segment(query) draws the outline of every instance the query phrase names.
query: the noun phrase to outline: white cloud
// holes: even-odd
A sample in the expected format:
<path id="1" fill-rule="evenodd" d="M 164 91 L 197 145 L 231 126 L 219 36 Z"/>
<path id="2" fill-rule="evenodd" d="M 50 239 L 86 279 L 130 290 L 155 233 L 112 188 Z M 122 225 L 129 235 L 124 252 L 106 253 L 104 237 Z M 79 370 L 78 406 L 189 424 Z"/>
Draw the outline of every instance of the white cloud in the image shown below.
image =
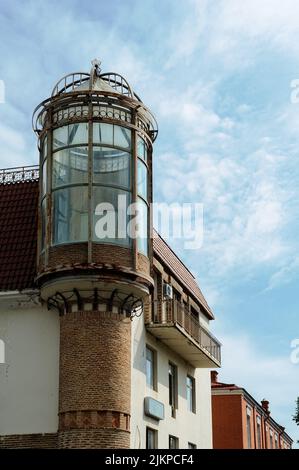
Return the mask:
<path id="1" fill-rule="evenodd" d="M 268 285 L 266 290 L 271 290 L 277 287 L 281 287 L 287 284 L 293 280 L 298 275 L 299 267 L 299 258 L 298 256 L 294 259 L 290 260 L 286 263 L 284 263 L 282 267 L 271 276 L 269 280 Z"/>
<path id="2" fill-rule="evenodd" d="M 189 61 L 194 60 L 199 51 L 204 51 L 211 58 L 216 58 L 229 67 L 243 67 L 253 63 L 256 57 L 266 47 L 281 49 L 285 52 L 297 56 L 297 46 L 299 38 L 299 9 L 297 0 L 285 0 L 282 7 L 281 0 L 222 0 L 218 0 L 213 3 L 201 0 L 189 0 L 186 4 L 184 20 L 173 26 L 170 36 L 173 51 L 166 65 L 168 67 L 176 66 L 183 61 Z"/>
<path id="3" fill-rule="evenodd" d="M 22 132 L 17 131 L 13 128 L 4 124 L 0 124 L 0 145 L 1 149 L 0 164 L 0 168 L 6 168 L 29 165 L 34 163 L 34 151 L 29 148 L 25 140 Z"/>
<path id="4" fill-rule="evenodd" d="M 290 216 L 287 209 L 287 203 L 291 195 L 284 187 L 284 183 L 281 179 L 280 168 L 286 163 L 283 155 L 268 152 L 263 148 L 241 160 L 237 157 L 224 157 L 221 153 L 213 155 L 206 153 L 185 151 L 184 155 L 171 153 L 163 155 L 160 161 L 166 171 L 162 171 L 164 183 L 160 190 L 165 199 L 186 202 L 193 201 L 204 203 L 204 245 L 198 254 L 203 262 L 206 275 L 217 276 L 236 268 L 255 269 L 263 263 L 275 263 L 289 252 L 290 248 L 284 239 L 283 232 L 288 223 Z"/>

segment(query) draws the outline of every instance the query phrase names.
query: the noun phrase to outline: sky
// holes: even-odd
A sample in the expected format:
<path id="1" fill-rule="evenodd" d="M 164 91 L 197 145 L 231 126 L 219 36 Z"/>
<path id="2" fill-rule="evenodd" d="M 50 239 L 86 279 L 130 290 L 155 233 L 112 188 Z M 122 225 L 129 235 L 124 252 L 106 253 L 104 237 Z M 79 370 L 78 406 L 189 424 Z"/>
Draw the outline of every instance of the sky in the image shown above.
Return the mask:
<path id="1" fill-rule="evenodd" d="M 245 387 L 258 401 L 267 397 L 274 418 L 287 429 L 293 439 L 299 439 L 299 429 L 292 420 L 299 389 L 299 356 L 293 347 L 299 337 L 298 309 L 299 239 L 298 205 L 299 201 L 299 105 L 291 99 L 293 80 L 299 79 L 299 3 L 295 0 L 146 0 L 38 1 L 0 0 L 0 79 L 5 87 L 5 100 L 0 100 L 0 169 L 38 163 L 35 137 L 31 129 L 31 115 L 36 105 L 50 95 L 53 85 L 65 74 L 78 71 L 89 72 L 91 59 L 100 58 L 103 72 L 115 71 L 123 75 L 156 116 L 159 126 L 159 135 L 154 147 L 154 196 L 156 202 L 179 203 L 202 203 L 204 210 L 204 233 L 202 247 L 187 251 L 182 240 L 169 240 L 170 244 L 195 275 L 216 318 L 210 328 L 222 342 L 223 363 L 218 379 Z"/>

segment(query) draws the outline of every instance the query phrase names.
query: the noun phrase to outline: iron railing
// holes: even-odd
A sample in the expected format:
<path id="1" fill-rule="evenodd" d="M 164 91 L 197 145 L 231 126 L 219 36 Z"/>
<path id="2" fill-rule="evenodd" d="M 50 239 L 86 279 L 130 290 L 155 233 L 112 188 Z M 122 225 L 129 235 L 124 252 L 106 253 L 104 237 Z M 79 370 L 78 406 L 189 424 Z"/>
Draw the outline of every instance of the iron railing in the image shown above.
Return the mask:
<path id="1" fill-rule="evenodd" d="M 0 184 L 6 184 L 23 182 L 28 181 L 35 181 L 39 179 L 39 165 L 31 165 L 33 166 L 13 167 L 15 168 L 0 169 Z"/>
<path id="2" fill-rule="evenodd" d="M 152 302 L 151 306 L 150 323 L 159 324 L 165 326 L 178 325 L 185 330 L 185 332 L 193 338 L 199 346 L 220 363 L 221 361 L 221 345 L 215 337 L 205 328 L 201 324 L 197 317 L 190 313 L 188 306 L 176 300 L 157 300 Z"/>

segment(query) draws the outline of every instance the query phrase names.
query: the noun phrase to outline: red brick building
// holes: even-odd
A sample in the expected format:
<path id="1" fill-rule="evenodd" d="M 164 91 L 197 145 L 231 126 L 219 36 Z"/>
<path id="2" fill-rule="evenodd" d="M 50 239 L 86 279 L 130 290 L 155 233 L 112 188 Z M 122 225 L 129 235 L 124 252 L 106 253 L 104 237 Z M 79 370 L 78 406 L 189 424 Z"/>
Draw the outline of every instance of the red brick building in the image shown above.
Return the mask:
<path id="1" fill-rule="evenodd" d="M 218 381 L 218 373 L 212 370 L 211 375 L 212 397 L 213 446 L 216 449 L 222 448 L 229 449 L 290 449 L 292 446 L 292 440 L 285 431 L 284 427 L 280 425 L 270 416 L 269 403 L 267 400 L 263 400 L 260 405 L 245 389 L 234 384 L 224 383 Z"/>

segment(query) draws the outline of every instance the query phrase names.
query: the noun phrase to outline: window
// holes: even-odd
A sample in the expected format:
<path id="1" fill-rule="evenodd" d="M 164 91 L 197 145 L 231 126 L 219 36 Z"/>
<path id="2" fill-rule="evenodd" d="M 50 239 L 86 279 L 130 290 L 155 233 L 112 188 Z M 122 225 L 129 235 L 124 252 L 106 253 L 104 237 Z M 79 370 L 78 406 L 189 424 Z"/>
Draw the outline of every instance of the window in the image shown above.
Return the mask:
<path id="1" fill-rule="evenodd" d="M 94 230 L 93 237 L 93 241 L 99 241 L 102 243 L 115 244 L 125 246 L 129 246 L 131 241 L 127 234 L 127 225 L 129 222 L 129 217 L 127 214 L 127 207 L 131 200 L 129 192 L 119 189 L 103 186 L 99 186 L 93 188 L 93 226 Z"/>
<path id="2" fill-rule="evenodd" d="M 175 410 L 177 407 L 177 368 L 174 364 L 170 363 L 169 364 L 169 403 L 171 407 L 172 417 L 175 417 Z"/>
<path id="3" fill-rule="evenodd" d="M 154 390 L 156 390 L 157 389 L 156 384 L 156 352 L 152 349 L 150 347 L 146 346 L 146 382 L 148 387 Z"/>
<path id="4" fill-rule="evenodd" d="M 278 449 L 278 436 L 275 432 L 275 449 Z"/>
<path id="5" fill-rule="evenodd" d="M 94 183 L 106 185 L 112 185 L 130 190 L 131 157 L 130 153 L 121 150 L 108 147 L 101 147 L 93 146 L 93 179 Z"/>
<path id="6" fill-rule="evenodd" d="M 145 141 L 141 137 L 137 136 L 137 182 L 138 204 L 138 234 L 137 243 L 138 251 L 148 257 L 148 240 L 147 242 L 149 212 L 148 199 L 148 168 L 146 163 L 147 159 L 147 147 Z"/>
<path id="7" fill-rule="evenodd" d="M 271 428 L 270 431 L 270 449 L 273 449 L 273 432 Z"/>
<path id="8" fill-rule="evenodd" d="M 87 239 L 88 227 L 88 198 L 87 187 L 72 187 L 54 191 L 53 195 L 54 207 L 53 217 L 54 225 L 54 231 L 53 235 L 55 244 L 71 242 L 83 241 Z"/>
<path id="9" fill-rule="evenodd" d="M 170 435 L 169 436 L 169 449 L 178 449 L 179 447 L 179 442 L 177 437 Z"/>
<path id="10" fill-rule="evenodd" d="M 246 409 L 246 421 L 247 439 L 247 448 L 250 449 L 251 447 L 251 408 L 247 406 Z"/>
<path id="11" fill-rule="evenodd" d="M 53 131 L 53 150 L 71 145 L 86 143 L 88 142 L 88 123 L 78 123 L 76 124 L 72 124 L 67 126 L 63 126 L 58 128 Z"/>
<path id="12" fill-rule="evenodd" d="M 157 447 L 157 431 L 149 427 L 147 427 L 146 430 L 146 449 L 156 449 Z"/>
<path id="13" fill-rule="evenodd" d="M 47 160 L 48 162 L 47 158 L 43 163 L 42 168 L 42 196 L 44 196 L 46 194 L 47 190 Z"/>
<path id="14" fill-rule="evenodd" d="M 89 217 L 92 226 L 92 237 L 93 241 L 113 244 L 123 246 L 128 246 L 132 243 L 127 230 L 130 217 L 127 213 L 128 206 L 131 202 L 131 169 L 132 165 L 131 138 L 131 131 L 125 127 L 103 123 L 93 123 L 93 144 L 91 156 L 88 144 L 89 123 L 78 123 L 57 128 L 53 132 L 52 162 L 53 218 L 53 243 L 57 244 L 88 240 Z M 88 189 L 88 184 L 92 184 L 92 190 L 91 199 L 93 203 L 92 212 L 89 216 Z M 42 192 L 45 193 L 46 185 L 46 178 L 44 174 L 42 185 Z M 92 165 L 91 172 L 89 172 L 89 164 L 90 160 Z M 147 227 L 146 225 L 145 238 L 147 242 Z M 42 169 L 46 170 L 46 160 Z M 105 209 L 102 204 L 98 210 L 99 203 L 104 203 Z"/>
<path id="15" fill-rule="evenodd" d="M 127 128 L 116 125 L 114 125 L 114 145 L 120 147 L 125 148 L 130 150 L 131 148 L 131 130 L 127 129 Z"/>
<path id="16" fill-rule="evenodd" d="M 142 138 L 138 136 L 137 139 L 137 153 L 138 157 L 145 161 L 147 161 L 147 147 L 145 142 Z"/>
<path id="17" fill-rule="evenodd" d="M 191 306 L 191 316 L 198 321 L 199 321 L 199 314 L 197 310 Z"/>
<path id="18" fill-rule="evenodd" d="M 148 240 L 147 235 L 148 229 L 147 231 L 148 219 L 148 207 L 146 203 L 140 198 L 138 198 L 138 204 L 137 208 L 138 212 L 137 218 L 138 224 L 138 236 L 137 241 L 138 251 L 142 253 L 146 256 L 148 255 Z"/>
<path id="19" fill-rule="evenodd" d="M 196 449 L 197 447 L 197 445 L 193 443 L 189 442 L 188 443 L 188 449 Z"/>
<path id="20" fill-rule="evenodd" d="M 93 142 L 95 143 L 99 143 L 109 145 L 113 145 L 113 125 L 106 123 L 94 123 L 93 126 Z"/>
<path id="21" fill-rule="evenodd" d="M 58 187 L 73 184 L 88 183 L 88 174 L 87 170 L 88 166 L 88 147 L 71 147 L 56 151 L 53 155 L 53 180 L 52 184 L 54 189 Z"/>
<path id="22" fill-rule="evenodd" d="M 148 173 L 147 167 L 144 163 L 144 162 L 138 159 L 138 168 L 137 183 L 138 193 L 141 197 L 147 201 L 148 197 L 147 192 L 147 171 Z"/>
<path id="23" fill-rule="evenodd" d="M 196 412 L 195 405 L 195 379 L 192 377 L 188 375 L 186 379 L 186 386 L 187 402 L 187 406 L 188 410 L 194 413 Z"/>
<path id="24" fill-rule="evenodd" d="M 261 449 L 261 420 L 260 416 L 257 416 L 256 418 L 257 434 L 257 448 L 260 449 Z"/>

